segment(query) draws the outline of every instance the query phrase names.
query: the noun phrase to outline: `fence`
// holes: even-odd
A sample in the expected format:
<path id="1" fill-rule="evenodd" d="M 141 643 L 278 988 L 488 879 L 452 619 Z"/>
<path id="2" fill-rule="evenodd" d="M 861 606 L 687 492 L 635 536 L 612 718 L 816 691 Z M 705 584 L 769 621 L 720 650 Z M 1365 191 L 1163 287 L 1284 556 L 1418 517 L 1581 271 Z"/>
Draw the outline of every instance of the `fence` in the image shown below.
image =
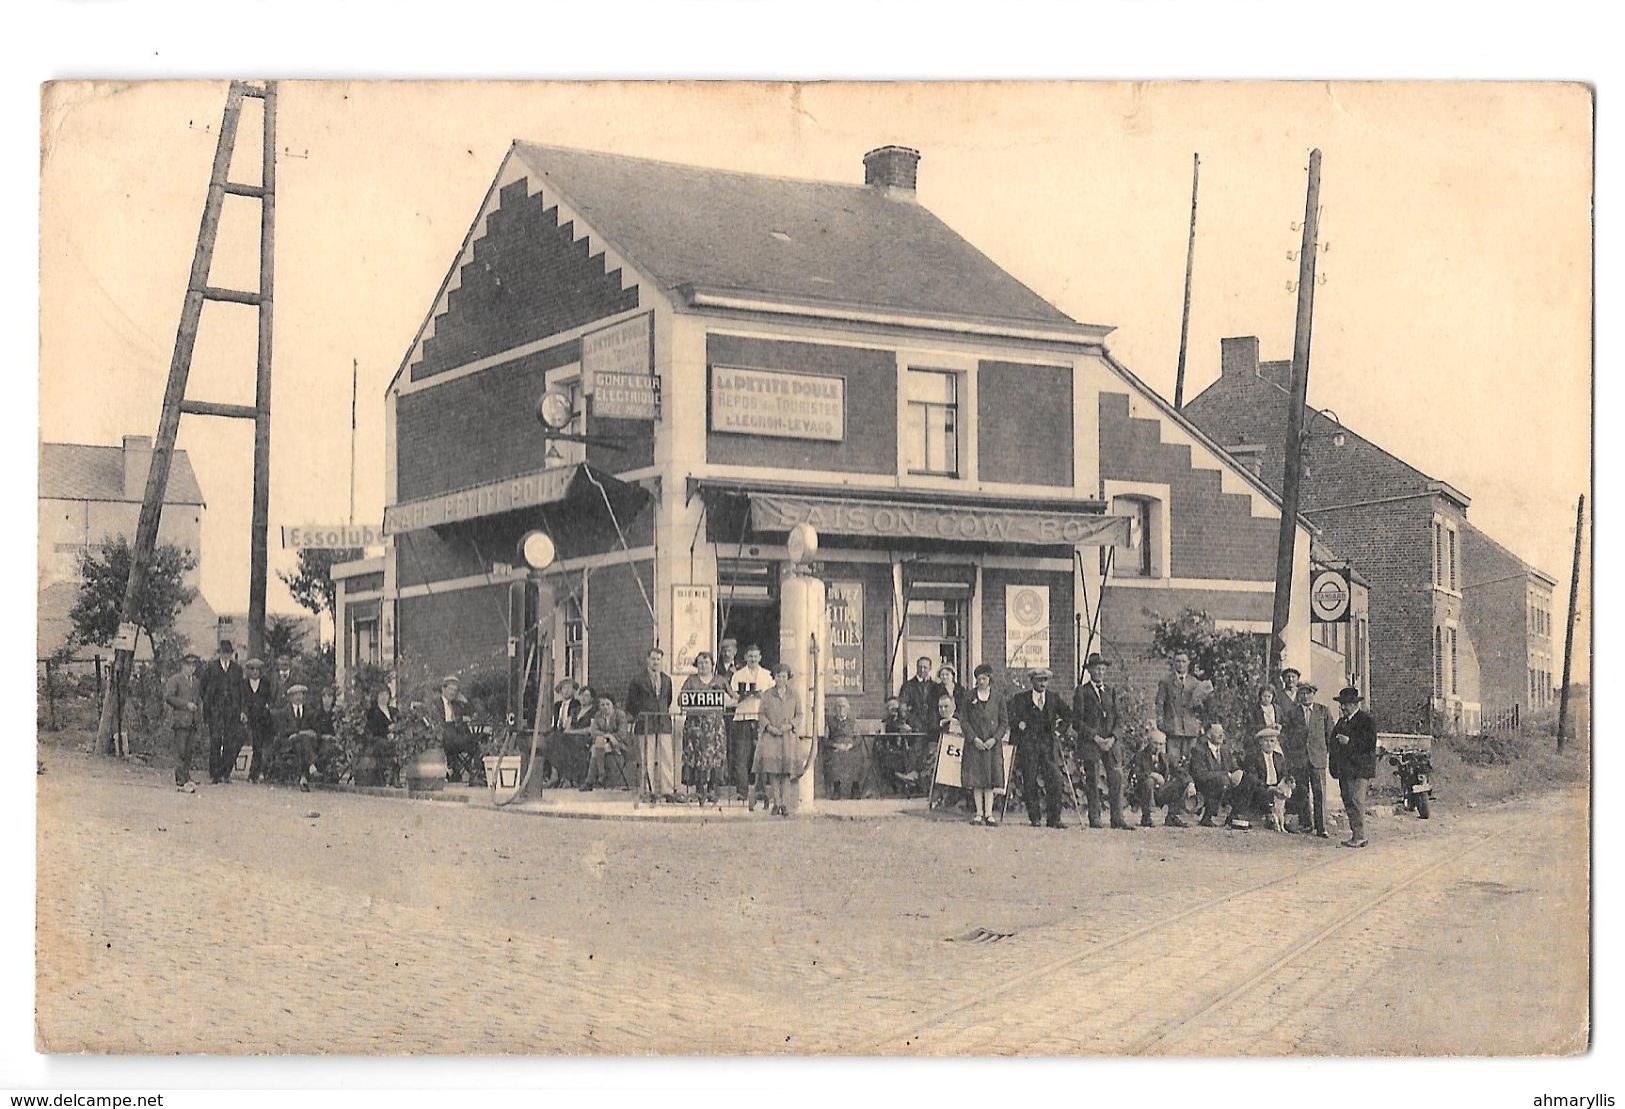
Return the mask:
<path id="1" fill-rule="evenodd" d="M 95 730 L 105 682 L 110 671 L 109 664 L 101 657 L 75 658 L 46 657 L 36 660 L 37 726 L 40 730 L 56 731 L 76 729 Z"/>
<path id="2" fill-rule="evenodd" d="M 1494 713 L 1487 713 L 1483 716 L 1480 731 L 1487 734 L 1491 733 L 1516 731 L 1520 726 L 1520 706 L 1517 702 L 1509 707 Z"/>

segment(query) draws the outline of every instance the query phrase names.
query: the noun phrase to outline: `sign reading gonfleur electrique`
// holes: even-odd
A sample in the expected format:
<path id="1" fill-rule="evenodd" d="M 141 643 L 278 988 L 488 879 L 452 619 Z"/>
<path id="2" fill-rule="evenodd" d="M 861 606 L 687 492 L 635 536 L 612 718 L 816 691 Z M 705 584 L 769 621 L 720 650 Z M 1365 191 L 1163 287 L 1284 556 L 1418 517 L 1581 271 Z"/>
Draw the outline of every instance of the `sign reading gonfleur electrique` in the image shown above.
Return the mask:
<path id="1" fill-rule="evenodd" d="M 593 415 L 606 418 L 637 419 L 658 419 L 660 388 L 654 369 L 652 314 L 644 314 L 583 335 L 581 360 L 583 392 L 593 397 Z"/>
<path id="2" fill-rule="evenodd" d="M 844 439 L 844 377 L 760 371 L 717 366 L 712 368 L 710 399 L 711 430 L 726 433 L 839 442 Z"/>
<path id="3" fill-rule="evenodd" d="M 284 549 L 335 549 L 364 547 L 381 545 L 384 541 L 384 533 L 381 527 L 370 524 L 358 525 L 339 525 L 323 526 L 311 525 L 282 527 L 282 541 Z"/>
<path id="4" fill-rule="evenodd" d="M 1346 569 L 1323 568 L 1315 571 L 1312 577 L 1310 596 L 1312 621 L 1318 623 L 1334 623 L 1347 622 L 1350 617 L 1351 593 L 1349 575 Z"/>

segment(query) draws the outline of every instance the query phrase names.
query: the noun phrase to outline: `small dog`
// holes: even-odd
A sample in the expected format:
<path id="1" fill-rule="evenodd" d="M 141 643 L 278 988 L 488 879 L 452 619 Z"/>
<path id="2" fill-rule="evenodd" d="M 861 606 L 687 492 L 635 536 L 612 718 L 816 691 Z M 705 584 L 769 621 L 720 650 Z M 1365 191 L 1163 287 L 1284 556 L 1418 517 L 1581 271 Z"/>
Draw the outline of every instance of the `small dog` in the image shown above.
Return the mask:
<path id="1" fill-rule="evenodd" d="M 1270 804 L 1265 818 L 1271 831 L 1285 832 L 1285 806 L 1295 790 L 1295 782 L 1289 776 L 1268 789 Z"/>

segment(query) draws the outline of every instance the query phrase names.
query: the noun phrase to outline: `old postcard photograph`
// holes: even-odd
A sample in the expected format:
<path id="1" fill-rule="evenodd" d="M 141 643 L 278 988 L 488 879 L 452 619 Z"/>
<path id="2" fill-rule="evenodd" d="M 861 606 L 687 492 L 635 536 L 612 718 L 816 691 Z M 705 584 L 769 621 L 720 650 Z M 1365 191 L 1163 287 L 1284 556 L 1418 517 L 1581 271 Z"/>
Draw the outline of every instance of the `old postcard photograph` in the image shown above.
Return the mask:
<path id="1" fill-rule="evenodd" d="M 1559 82 L 413 82 L 247 79 L 50 82 L 40 90 L 40 348 L 37 487 L 35 1048 L 50 1055 L 1573 1057 L 1591 1044 L 1592 88 Z"/>

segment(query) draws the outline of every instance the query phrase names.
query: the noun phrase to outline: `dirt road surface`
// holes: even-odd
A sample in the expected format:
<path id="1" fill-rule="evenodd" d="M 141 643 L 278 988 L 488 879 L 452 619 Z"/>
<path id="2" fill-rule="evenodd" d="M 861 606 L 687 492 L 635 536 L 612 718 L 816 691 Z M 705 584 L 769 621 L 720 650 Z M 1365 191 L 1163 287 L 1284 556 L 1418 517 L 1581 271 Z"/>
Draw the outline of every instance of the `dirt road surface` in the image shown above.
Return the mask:
<path id="1" fill-rule="evenodd" d="M 40 1049 L 55 1052 L 1112 1054 L 1178 1055 L 1575 1053 L 1587 1043 L 1588 908 L 1586 796 L 1571 792 L 1464 814 L 1442 804 L 1433 820 L 1373 815 L 1371 848 L 1260 831 L 1031 829 L 1018 819 L 996 830 L 922 817 L 669 824 L 544 819 L 450 805 L 236 784 L 180 795 L 157 771 L 57 752 L 39 783 L 37 1032 Z"/>

